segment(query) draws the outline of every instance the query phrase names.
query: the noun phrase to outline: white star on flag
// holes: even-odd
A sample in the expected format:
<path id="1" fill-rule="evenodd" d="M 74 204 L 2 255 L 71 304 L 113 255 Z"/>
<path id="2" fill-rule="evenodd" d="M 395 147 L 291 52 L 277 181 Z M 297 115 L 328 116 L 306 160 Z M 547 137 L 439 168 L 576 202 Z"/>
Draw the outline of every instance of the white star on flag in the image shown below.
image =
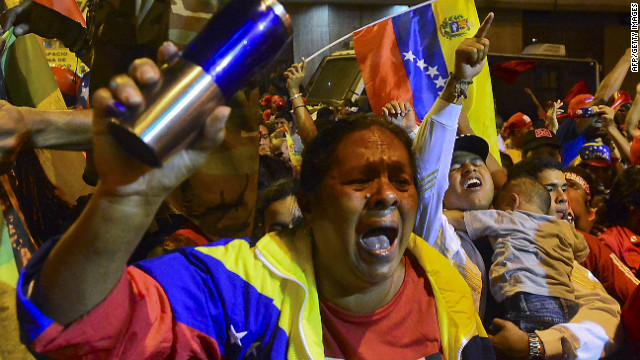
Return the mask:
<path id="1" fill-rule="evenodd" d="M 260 342 L 253 342 L 247 351 L 247 354 L 246 352 L 245 357 L 248 356 L 252 354 L 256 357 L 257 357 L 257 347 L 262 343 Z"/>
<path id="2" fill-rule="evenodd" d="M 439 79 L 434 82 L 437 84 L 437 87 L 444 87 L 446 83 L 446 80 L 444 78 L 440 77 L 439 78 Z"/>
<path id="3" fill-rule="evenodd" d="M 424 68 L 427 67 L 427 64 L 425 64 L 424 60 L 419 60 L 416 65 L 419 67 L 420 67 L 421 71 L 424 71 Z"/>
<path id="4" fill-rule="evenodd" d="M 403 53 L 404 57 L 405 56 L 404 60 L 409 60 L 413 62 L 413 61 L 416 57 L 412 54 L 412 51 L 407 52 L 409 53 Z"/>
<path id="5" fill-rule="evenodd" d="M 436 76 L 434 75 L 439 75 L 439 72 L 437 70 L 437 66 L 431 67 L 429 65 L 429 69 L 426 73 L 432 77 Z"/>
<path id="6" fill-rule="evenodd" d="M 237 344 L 242 347 L 241 339 L 247 334 L 247 331 L 237 333 L 234 328 L 231 324 L 229 334 L 230 340 L 232 344 Z"/>

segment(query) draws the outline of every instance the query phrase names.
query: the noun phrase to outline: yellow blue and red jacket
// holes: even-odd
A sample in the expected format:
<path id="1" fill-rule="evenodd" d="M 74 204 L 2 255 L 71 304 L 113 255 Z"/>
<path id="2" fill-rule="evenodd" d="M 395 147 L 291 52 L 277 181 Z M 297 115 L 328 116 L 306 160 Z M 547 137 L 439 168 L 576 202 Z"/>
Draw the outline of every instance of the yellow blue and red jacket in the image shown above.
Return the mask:
<path id="1" fill-rule="evenodd" d="M 41 313 L 27 296 L 29 285 L 39 271 L 53 244 L 43 247 L 21 274 L 18 287 L 18 305 L 23 341 L 34 351 L 56 358 L 178 359 L 197 358 L 247 359 L 252 358 L 287 359 L 324 359 L 321 318 L 313 265 L 311 239 L 304 231 L 286 233 L 271 233 L 251 248 L 247 239 L 226 239 L 206 246 L 180 249 L 164 256 L 148 260 L 127 269 L 115 290 L 98 306 L 68 327 L 63 327 Z M 474 307 L 469 288 L 454 267 L 436 250 L 413 234 L 407 247 L 424 269 L 433 289 L 437 310 L 444 359 L 493 359 L 493 350 Z"/>

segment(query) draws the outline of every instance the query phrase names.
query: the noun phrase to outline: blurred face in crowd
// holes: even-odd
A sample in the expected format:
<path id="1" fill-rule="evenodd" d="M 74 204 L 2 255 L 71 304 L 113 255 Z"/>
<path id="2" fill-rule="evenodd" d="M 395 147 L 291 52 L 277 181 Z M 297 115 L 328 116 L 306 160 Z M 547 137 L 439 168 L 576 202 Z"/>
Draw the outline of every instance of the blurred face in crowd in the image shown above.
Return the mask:
<path id="1" fill-rule="evenodd" d="M 575 227 L 579 230 L 586 232 L 589 232 L 595 220 L 595 210 L 589 207 L 589 203 L 590 197 L 580 183 L 571 179 L 567 179 L 567 189 L 566 193 L 570 206 L 575 218 Z"/>
<path id="2" fill-rule="evenodd" d="M 328 274 L 322 278 L 318 277 L 318 286 L 323 292 L 328 290 L 322 287 L 329 282 L 331 287 L 352 293 L 354 289 L 366 289 L 377 284 L 391 284 L 398 281 L 402 283 L 404 276 L 404 268 L 401 264 L 415 222 L 418 198 L 408 150 L 398 138 L 387 130 L 377 126 L 366 129 L 357 130 L 345 137 L 336 149 L 332 161 L 333 165 L 314 193 L 309 195 L 309 212 L 304 215 L 314 234 L 314 263 L 318 274 Z"/>
<path id="3" fill-rule="evenodd" d="M 274 202 L 265 209 L 264 216 L 264 228 L 266 233 L 276 231 L 282 229 L 291 228 L 296 220 L 301 217 L 301 213 L 294 196 L 291 195 L 287 197 Z"/>
<path id="4" fill-rule="evenodd" d="M 270 141 L 269 132 L 266 126 L 260 124 L 259 129 L 259 154 L 262 155 L 269 155 L 270 153 Z"/>
<path id="5" fill-rule="evenodd" d="M 287 119 L 281 118 L 275 118 L 275 122 L 279 125 L 277 126 L 286 126 L 291 127 L 292 124 L 287 121 Z"/>
<path id="6" fill-rule="evenodd" d="M 537 180 L 545 186 L 550 193 L 552 202 L 551 201 L 550 215 L 554 215 L 560 219 L 564 219 L 567 215 L 569 210 L 567 194 L 566 194 L 568 186 L 562 171 L 554 169 L 548 169 L 538 174 Z"/>
<path id="7" fill-rule="evenodd" d="M 549 157 L 558 161 L 561 162 L 561 155 L 559 149 L 555 147 L 551 146 L 539 146 L 529 151 L 528 151 L 526 156 L 527 158 L 534 157 Z"/>
<path id="8" fill-rule="evenodd" d="M 463 151 L 454 151 L 449 174 L 449 187 L 445 193 L 444 202 L 444 207 L 449 210 L 481 210 L 489 208 L 494 196 L 494 184 L 490 173 L 485 163 L 481 157 L 475 154 Z"/>
<path id="9" fill-rule="evenodd" d="M 525 127 L 520 129 L 514 130 L 509 133 L 509 138 L 514 146 L 518 148 L 522 148 L 524 141 L 524 137 L 527 132 L 533 129 L 533 126 L 534 125 L 530 124 Z"/>
<path id="10" fill-rule="evenodd" d="M 608 192 L 613 181 L 615 176 L 615 169 L 613 165 L 607 166 L 599 166 L 589 165 L 584 163 L 579 165 L 584 168 L 593 178 L 595 181 L 595 185 L 597 192 L 601 194 Z"/>
<path id="11" fill-rule="evenodd" d="M 626 118 L 630 105 L 624 104 L 618 108 L 618 109 L 615 114 L 614 118 L 615 122 L 620 130 L 624 131 L 625 130 L 625 126 Z"/>

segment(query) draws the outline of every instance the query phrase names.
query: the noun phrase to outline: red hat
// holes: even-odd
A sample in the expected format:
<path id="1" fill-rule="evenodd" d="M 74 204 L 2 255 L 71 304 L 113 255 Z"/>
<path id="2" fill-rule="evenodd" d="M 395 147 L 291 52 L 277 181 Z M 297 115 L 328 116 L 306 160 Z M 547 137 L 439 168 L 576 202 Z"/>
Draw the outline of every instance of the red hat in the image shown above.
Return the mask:
<path id="1" fill-rule="evenodd" d="M 518 130 L 526 127 L 532 125 L 531 119 L 525 114 L 519 112 L 510 117 L 510 118 L 504 126 L 504 136 L 507 137 L 511 131 Z"/>
<path id="2" fill-rule="evenodd" d="M 270 106 L 271 102 L 271 95 L 266 95 L 261 101 L 261 106 Z"/>
<path id="3" fill-rule="evenodd" d="M 617 111 L 621 105 L 632 102 L 630 95 L 625 91 L 623 90 L 618 90 L 614 95 L 614 100 L 611 106 L 611 109 L 612 107 L 614 111 Z"/>
<path id="4" fill-rule="evenodd" d="M 594 99 L 593 95 L 589 94 L 581 94 L 583 95 L 578 95 L 573 98 L 570 102 L 568 108 L 568 113 L 571 119 L 573 119 L 576 117 L 574 115 L 576 111 L 586 107 L 590 106 Z"/>
<path id="5" fill-rule="evenodd" d="M 270 105 L 275 105 L 277 112 L 280 112 L 286 109 L 287 105 L 286 101 L 280 96 L 276 95 L 268 95 L 263 98 L 261 102 L 261 106 L 270 107 L 272 106 Z"/>
<path id="6" fill-rule="evenodd" d="M 631 145 L 630 154 L 631 164 L 635 166 L 640 165 L 640 135 L 636 136 Z"/>

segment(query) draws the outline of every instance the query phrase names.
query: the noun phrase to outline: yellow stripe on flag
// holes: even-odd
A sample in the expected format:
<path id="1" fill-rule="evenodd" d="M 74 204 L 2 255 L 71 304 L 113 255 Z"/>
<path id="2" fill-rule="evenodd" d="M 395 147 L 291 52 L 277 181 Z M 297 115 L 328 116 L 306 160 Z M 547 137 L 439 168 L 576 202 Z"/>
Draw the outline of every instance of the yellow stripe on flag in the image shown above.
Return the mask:
<path id="1" fill-rule="evenodd" d="M 439 0 L 432 5 L 442 51 L 448 69 L 453 69 L 455 58 L 455 50 L 464 39 L 475 35 L 481 23 L 478 17 L 476 8 L 473 0 L 459 0 L 455 1 Z M 463 108 L 469 119 L 471 127 L 477 135 L 485 139 L 490 147 L 490 151 L 500 163 L 500 159 L 497 138 L 492 88 L 488 65 L 486 62 L 483 70 L 474 80 L 468 91 L 468 99 L 464 100 Z"/>

